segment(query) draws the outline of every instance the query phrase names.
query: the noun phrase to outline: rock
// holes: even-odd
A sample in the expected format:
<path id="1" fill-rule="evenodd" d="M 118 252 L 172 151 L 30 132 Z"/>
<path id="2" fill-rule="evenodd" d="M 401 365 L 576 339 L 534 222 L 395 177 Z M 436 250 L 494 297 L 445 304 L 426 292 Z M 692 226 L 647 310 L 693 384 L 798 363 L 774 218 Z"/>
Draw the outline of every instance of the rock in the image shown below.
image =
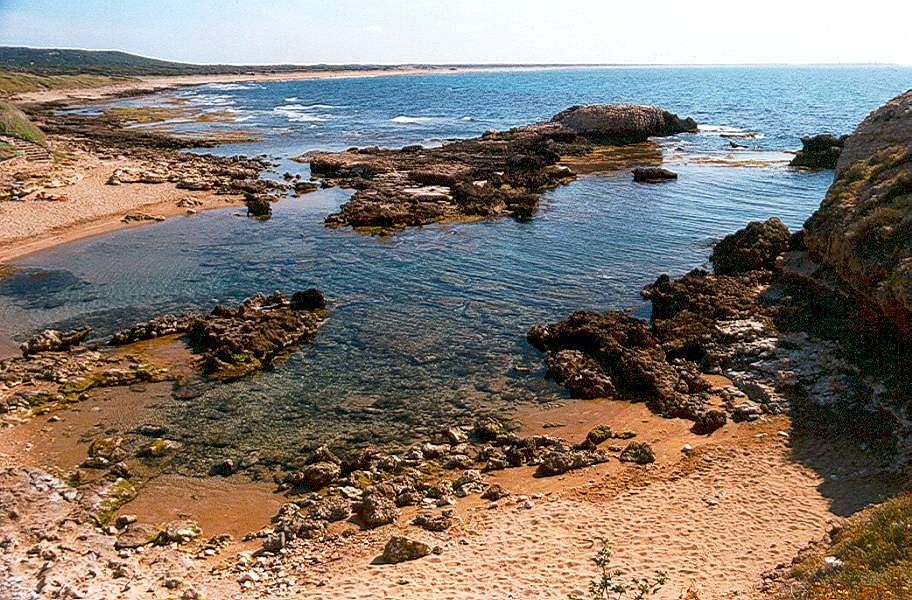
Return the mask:
<path id="1" fill-rule="evenodd" d="M 115 543 L 115 548 L 120 549 L 129 549 L 136 548 L 150 544 L 154 542 L 160 534 L 160 530 L 147 524 L 137 523 L 132 523 L 125 527 L 124 531 L 119 534 Z"/>
<path id="2" fill-rule="evenodd" d="M 452 526 L 452 514 L 446 510 L 442 513 L 436 514 L 424 512 L 418 514 L 413 520 L 413 524 L 428 531 L 435 532 L 444 532 Z"/>
<path id="3" fill-rule="evenodd" d="M 614 385 L 610 377 L 603 372 L 597 361 L 587 356 L 579 350 L 568 349 L 546 353 L 546 362 L 551 376 L 560 384 L 567 388 L 573 397 L 585 399 L 604 398 L 614 397 L 616 393 Z"/>
<path id="4" fill-rule="evenodd" d="M 381 557 L 382 561 L 388 564 L 394 564 L 402 562 L 414 560 L 427 556 L 431 553 L 431 548 L 426 544 L 406 538 L 402 536 L 392 536 L 386 545 Z"/>
<path id="5" fill-rule="evenodd" d="M 344 152 L 312 152 L 295 159 L 310 163 L 312 172 L 330 185 L 335 183 L 356 189 L 355 194 L 325 221 L 328 226 L 346 225 L 371 228 L 384 232 L 441 221 L 473 217 L 511 216 L 519 221 L 533 217 L 541 193 L 573 179 L 575 174 L 559 162 L 563 156 L 582 157 L 592 154 L 593 144 L 615 144 L 643 141 L 649 136 L 696 130 L 696 122 L 679 118 L 656 107 L 628 105 L 594 105 L 567 109 L 547 122 L 537 123 L 503 132 L 487 132 L 479 138 L 451 141 L 438 148 L 405 147 L 400 150 L 374 148 L 350 149 Z"/>
<path id="6" fill-rule="evenodd" d="M 642 465 L 655 462 L 655 456 L 654 452 L 649 444 L 644 442 L 632 442 L 625 447 L 620 456 L 620 460 L 624 462 L 631 462 Z"/>
<path id="7" fill-rule="evenodd" d="M 63 333 L 56 330 L 46 330 L 39 334 L 30 338 L 21 344 L 19 348 L 24 358 L 43 352 L 61 352 L 69 350 L 84 340 L 92 330 L 91 326 L 78 329 Z"/>
<path id="8" fill-rule="evenodd" d="M 482 493 L 481 498 L 487 500 L 496 501 L 508 496 L 509 494 L 500 484 L 492 484 Z"/>
<path id="9" fill-rule="evenodd" d="M 359 509 L 359 516 L 366 527 L 373 528 L 394 522 L 398 516 L 398 512 L 394 500 L 380 489 L 373 486 L 365 490 Z"/>
<path id="10" fill-rule="evenodd" d="M 129 328 L 114 333 L 109 343 L 113 345 L 125 345 L 139 341 L 152 339 L 167 335 L 187 333 L 200 316 L 194 313 L 188 313 L 183 315 L 173 315 L 169 314 L 157 316 L 149 321 L 137 324 Z"/>
<path id="11" fill-rule="evenodd" d="M 571 107 L 554 116 L 552 121 L 594 140 L 611 143 L 633 143 L 646 141 L 650 136 L 665 136 L 685 132 L 695 132 L 698 124 L 692 119 L 682 119 L 658 107 L 626 104 L 608 104 L 606 105 L 591 105 Z"/>
<path id="12" fill-rule="evenodd" d="M 262 546 L 264 551 L 271 552 L 277 552 L 284 548 L 286 544 L 286 537 L 284 532 L 279 532 L 268 535 L 264 540 Z"/>
<path id="13" fill-rule="evenodd" d="M 163 457 L 174 452 L 180 448 L 181 444 L 178 442 L 161 438 L 159 438 L 154 440 L 138 452 L 138 455 L 142 457 L 153 458 L 158 458 Z"/>
<path id="14" fill-rule="evenodd" d="M 656 183 L 678 179 L 677 174 L 667 169 L 656 167 L 641 167 L 635 168 L 632 172 L 634 182 L 647 183 Z"/>
<path id="15" fill-rule="evenodd" d="M 259 218 L 269 218 L 272 214 L 271 197 L 263 194 L 246 194 L 245 201 L 248 216 Z"/>
<path id="16" fill-rule="evenodd" d="M 472 431 L 474 437 L 483 442 L 492 441 L 504 433 L 502 425 L 496 420 L 489 418 L 485 418 L 483 419 L 479 419 L 475 424 Z"/>
<path id="17" fill-rule="evenodd" d="M 723 411 L 716 409 L 712 409 L 699 414 L 692 428 L 693 433 L 702 435 L 709 434 L 724 426 L 727 421 L 726 415 Z"/>
<path id="18" fill-rule="evenodd" d="M 128 223 L 148 221 L 161 222 L 167 220 L 164 216 L 138 212 L 132 212 L 123 216 L 120 220 L 124 223 Z"/>
<path id="19" fill-rule="evenodd" d="M 561 475 L 572 470 L 578 469 L 608 461 L 609 456 L 600 450 L 568 450 L 555 450 L 548 453 L 539 465 L 535 472 L 535 477 L 543 477 Z"/>
<path id="20" fill-rule="evenodd" d="M 154 543 L 158 545 L 166 545 L 171 543 L 184 544 L 194 540 L 200 536 L 201 532 L 199 526 L 195 521 L 189 520 L 178 520 L 166 524 L 155 539 Z"/>
<path id="21" fill-rule="evenodd" d="M 483 477 L 480 471 L 473 469 L 469 469 L 464 471 L 460 477 L 453 484 L 454 493 L 459 497 L 464 497 L 473 493 L 480 493 L 484 487 Z"/>
<path id="22" fill-rule="evenodd" d="M 311 288 L 306 290 L 295 292 L 291 298 L 291 306 L 292 310 L 307 310 L 326 309 L 326 304 L 324 295 L 319 289 Z"/>
<path id="23" fill-rule="evenodd" d="M 599 425 L 588 432 L 586 439 L 592 446 L 597 446 L 606 441 L 615 437 L 615 435 L 611 427 L 606 425 Z"/>
<path id="24" fill-rule="evenodd" d="M 104 468 L 120 461 L 127 457 L 128 453 L 123 447 L 123 438 L 118 436 L 95 438 L 90 444 L 87 452 L 88 458 L 82 465 L 91 468 Z"/>
<path id="25" fill-rule="evenodd" d="M 321 310 L 294 310 L 286 297 L 278 292 L 267 296 L 260 294 L 247 299 L 235 308 L 216 306 L 209 315 L 192 321 L 188 335 L 193 349 L 203 355 L 203 366 L 205 371 L 223 379 L 235 379 L 263 369 L 281 352 L 313 336 L 322 324 L 325 313 Z"/>
<path id="26" fill-rule="evenodd" d="M 790 166 L 818 169 L 835 169 L 846 140 L 848 136 L 837 137 L 829 133 L 801 138 L 803 149 L 798 151 L 790 163 Z"/>
<path id="27" fill-rule="evenodd" d="M 752 222 L 737 232 L 724 237 L 713 249 L 712 260 L 715 273 L 723 275 L 731 275 L 753 270 L 771 270 L 775 267 L 776 259 L 789 248 L 791 236 L 786 226 L 777 218 L 771 218 L 764 222 Z"/>
<path id="28" fill-rule="evenodd" d="M 912 221 L 910 207 L 912 199 L 912 94 L 911 89 L 871 113 L 846 140 L 836 168 L 835 179 L 820 207 L 805 224 L 804 240 L 809 251 L 825 265 L 835 270 L 842 282 L 867 306 L 882 314 L 903 337 L 912 337 Z"/>
<path id="29" fill-rule="evenodd" d="M 526 336 L 532 345 L 549 352 L 569 350 L 584 352 L 613 383 L 621 397 L 645 399 L 651 410 L 658 413 L 691 418 L 699 412 L 701 401 L 696 394 L 701 391 L 700 382 L 684 370 L 676 368 L 670 364 L 661 345 L 645 322 L 616 311 L 602 313 L 578 311 L 564 321 L 550 325 L 533 327 Z"/>
<path id="30" fill-rule="evenodd" d="M 312 518 L 330 522 L 330 523 L 345 520 L 351 515 L 351 501 L 341 496 L 328 496 L 318 501 L 309 511 L 308 516 Z"/>

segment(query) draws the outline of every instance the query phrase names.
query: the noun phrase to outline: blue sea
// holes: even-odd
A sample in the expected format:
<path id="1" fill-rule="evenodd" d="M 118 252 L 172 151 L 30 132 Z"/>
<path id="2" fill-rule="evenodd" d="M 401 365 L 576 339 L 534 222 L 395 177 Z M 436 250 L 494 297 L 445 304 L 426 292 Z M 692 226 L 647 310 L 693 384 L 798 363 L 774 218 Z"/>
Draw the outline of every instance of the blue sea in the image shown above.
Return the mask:
<path id="1" fill-rule="evenodd" d="M 262 141 L 203 150 L 223 154 L 268 155 L 280 163 L 273 177 L 287 171 L 309 175 L 307 165 L 288 160 L 307 150 L 436 143 L 545 119 L 570 105 L 609 102 L 648 103 L 698 120 L 702 130 L 660 142 L 679 180 L 649 187 L 632 183 L 628 174 L 589 175 L 544 195 L 536 218 L 522 223 L 507 219 L 412 229 L 384 239 L 322 226 L 323 219 L 350 196 L 347 190 L 329 189 L 279 202 L 270 221 L 247 220 L 233 207 L 74 242 L 18 260 L 19 274 L 0 280 L 0 332 L 17 339 L 44 328 L 90 324 L 102 335 L 164 311 L 211 308 L 216 302 L 235 302 L 255 292 L 319 287 L 326 292 L 333 312 L 314 343 L 303 347 L 272 371 L 229 385 L 202 386 L 192 394 L 183 394 L 161 416 L 173 433 L 208 459 L 269 450 L 294 454 L 319 443 L 399 445 L 448 423 L 488 412 L 506 415 L 519 404 L 549 402 L 566 394 L 545 377 L 541 355 L 524 341 L 529 326 L 560 319 L 577 309 L 624 309 L 647 319 L 650 311 L 638 292 L 661 273 L 677 275 L 704 264 L 714 241 L 753 220 L 776 216 L 797 229 L 821 202 L 833 173 L 800 171 L 785 166 L 801 136 L 824 132 L 847 133 L 873 109 L 912 85 L 912 69 L 895 67 L 653 67 L 462 73 L 200 86 L 165 93 L 209 111 L 228 112 L 234 120 L 203 125 L 255 132 Z M 119 101 L 121 105 L 150 102 L 149 97 Z"/>

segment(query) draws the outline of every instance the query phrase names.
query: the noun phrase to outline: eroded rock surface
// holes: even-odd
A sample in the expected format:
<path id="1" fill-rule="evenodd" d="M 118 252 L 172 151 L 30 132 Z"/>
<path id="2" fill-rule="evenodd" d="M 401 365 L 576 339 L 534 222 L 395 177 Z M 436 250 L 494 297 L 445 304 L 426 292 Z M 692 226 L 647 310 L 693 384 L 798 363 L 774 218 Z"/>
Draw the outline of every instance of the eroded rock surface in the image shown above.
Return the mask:
<path id="1" fill-rule="evenodd" d="M 834 268 L 839 277 L 855 292 L 886 315 L 905 336 L 912 334 L 912 91 L 908 91 L 870 114 L 846 140 L 837 165 L 836 178 L 820 207 L 805 224 L 807 247 L 821 262 Z"/>
<path id="2" fill-rule="evenodd" d="M 835 169 L 847 136 L 837 137 L 831 134 L 821 134 L 802 138 L 802 148 L 790 162 L 790 166 L 803 167 L 813 169 Z"/>

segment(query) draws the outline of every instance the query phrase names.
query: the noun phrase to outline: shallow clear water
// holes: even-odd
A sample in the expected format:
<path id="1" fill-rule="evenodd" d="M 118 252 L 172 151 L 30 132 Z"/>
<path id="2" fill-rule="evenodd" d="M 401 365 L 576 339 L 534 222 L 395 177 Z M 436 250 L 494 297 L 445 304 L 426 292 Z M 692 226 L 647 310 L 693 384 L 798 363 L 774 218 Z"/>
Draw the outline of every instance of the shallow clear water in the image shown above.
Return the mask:
<path id="1" fill-rule="evenodd" d="M 819 203 L 833 176 L 828 172 L 798 172 L 777 164 L 761 168 L 678 164 L 679 181 L 655 186 L 634 185 L 627 176 L 588 176 L 545 195 L 538 216 L 527 224 L 504 220 L 413 229 L 385 240 L 322 227 L 323 218 L 347 198 L 347 191 L 331 189 L 278 203 L 271 221 L 259 222 L 240 217 L 238 209 L 224 209 L 76 242 L 19 260 L 23 273 L 0 281 L 0 330 L 19 337 L 42 327 L 90 324 L 103 333 L 157 313 L 241 299 L 253 292 L 320 287 L 331 300 L 332 315 L 312 345 L 303 348 L 277 369 L 242 382 L 202 390 L 179 401 L 169 418 L 175 436 L 207 448 L 211 457 L 267 449 L 293 453 L 316 443 L 400 443 L 445 421 L 563 396 L 563 392 L 543 376 L 541 356 L 523 340 L 530 325 L 561 318 L 577 308 L 626 309 L 649 316 L 637 292 L 662 272 L 680 274 L 705 262 L 711 242 L 752 220 L 777 216 L 797 228 Z M 911 69 L 696 68 L 591 70 L 470 74 L 277 83 L 248 86 L 208 86 L 179 92 L 208 107 L 231 106 L 242 120 L 233 126 L 262 129 L 263 143 L 218 150 L 288 157 L 306 149 L 380 143 L 391 146 L 474 134 L 546 117 L 571 104 L 598 101 L 654 102 L 708 124 L 759 133 L 763 138 L 742 140 L 763 156 L 796 146 L 801 135 L 819 131 L 848 132 L 865 114 L 909 85 Z M 731 152 L 716 130 L 672 140 L 669 146 L 685 148 L 685 157 Z M 328 120 L 300 120 L 312 111 Z M 285 161 L 281 170 L 307 167 Z M 432 119 L 390 121 L 400 116 Z"/>

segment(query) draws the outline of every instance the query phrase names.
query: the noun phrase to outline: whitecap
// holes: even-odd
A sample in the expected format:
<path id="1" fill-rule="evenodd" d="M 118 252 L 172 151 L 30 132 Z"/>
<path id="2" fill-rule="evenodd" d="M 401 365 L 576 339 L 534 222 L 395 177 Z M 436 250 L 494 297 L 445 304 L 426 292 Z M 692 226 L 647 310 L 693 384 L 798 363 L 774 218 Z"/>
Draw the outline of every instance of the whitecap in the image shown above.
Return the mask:
<path id="1" fill-rule="evenodd" d="M 420 124 L 432 122 L 435 119 L 431 117 L 416 117 L 412 116 L 400 115 L 389 120 L 394 123 L 401 124 Z"/>

